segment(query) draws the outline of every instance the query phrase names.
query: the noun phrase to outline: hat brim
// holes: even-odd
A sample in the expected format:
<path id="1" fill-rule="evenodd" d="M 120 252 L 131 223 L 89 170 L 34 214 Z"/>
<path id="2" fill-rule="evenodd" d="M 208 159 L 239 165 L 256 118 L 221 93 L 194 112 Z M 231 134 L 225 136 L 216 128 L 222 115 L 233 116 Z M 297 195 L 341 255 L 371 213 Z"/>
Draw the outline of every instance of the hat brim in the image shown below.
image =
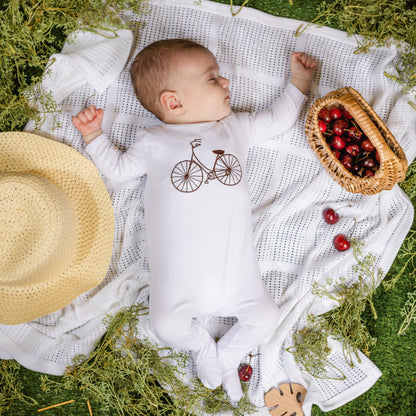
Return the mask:
<path id="1" fill-rule="evenodd" d="M 42 176 L 58 187 L 71 199 L 75 206 L 75 226 L 78 230 L 75 253 L 72 262 L 61 272 L 34 284 L 14 285 L 9 282 L 3 284 L 0 275 L 0 323 L 11 325 L 30 321 L 63 308 L 81 294 L 99 285 L 107 273 L 112 253 L 114 230 L 114 215 L 111 200 L 101 177 L 94 164 L 70 146 L 35 134 L 23 132 L 0 133 L 0 172 L 27 173 Z"/>

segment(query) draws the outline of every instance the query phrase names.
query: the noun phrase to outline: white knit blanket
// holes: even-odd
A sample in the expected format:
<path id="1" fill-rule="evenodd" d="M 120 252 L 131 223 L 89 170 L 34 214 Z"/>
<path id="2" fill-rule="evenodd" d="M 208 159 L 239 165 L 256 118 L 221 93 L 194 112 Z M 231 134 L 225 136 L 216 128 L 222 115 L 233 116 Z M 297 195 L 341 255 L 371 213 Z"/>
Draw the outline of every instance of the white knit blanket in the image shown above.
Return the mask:
<path id="1" fill-rule="evenodd" d="M 71 123 L 71 117 L 89 103 L 105 109 L 104 128 L 117 147 L 128 148 L 138 129 L 159 122 L 138 104 L 134 96 L 128 72 L 132 59 L 139 49 L 157 39 L 177 37 L 190 38 L 207 46 L 217 57 L 223 75 L 231 80 L 231 104 L 236 112 L 266 109 L 281 92 L 289 78 L 289 55 L 295 51 L 303 51 L 315 57 L 319 65 L 306 106 L 295 126 L 290 131 L 250 150 L 248 168 L 253 208 L 253 230 L 263 281 L 282 309 L 282 323 L 253 361 L 254 373 L 249 386 L 250 400 L 259 407 L 258 415 L 268 415 L 264 402 L 264 393 L 274 386 L 288 382 L 301 383 L 308 391 L 303 407 L 306 415 L 310 415 L 313 403 L 325 411 L 341 406 L 371 387 L 382 373 L 364 354 L 351 368 L 345 361 L 340 344 L 333 342 L 330 362 L 345 373 L 346 380 L 317 379 L 302 371 L 286 348 L 292 345 L 292 333 L 305 324 L 307 313 L 322 313 L 334 307 L 334 303 L 316 298 L 311 292 L 312 282 L 325 283 L 326 279 L 342 277 L 353 280 L 358 278 L 351 269 L 355 262 L 352 251 L 337 252 L 332 245 L 333 237 L 340 232 L 351 233 L 357 221 L 353 236 L 365 242 L 365 251 L 375 255 L 377 265 L 387 273 L 412 223 L 413 209 L 409 200 L 397 185 L 392 190 L 369 196 L 348 193 L 331 179 L 309 147 L 304 131 L 307 108 L 318 98 L 340 87 L 351 86 L 360 92 L 386 123 L 404 150 L 410 163 L 416 155 L 416 112 L 410 108 L 398 85 L 384 75 L 384 71 L 392 72 L 397 55 L 395 49 L 379 48 L 364 54 L 353 54 L 358 42 L 342 32 L 327 28 L 310 27 L 297 38 L 294 33 L 302 22 L 271 16 L 246 7 L 235 19 L 231 16 L 229 6 L 205 1 L 175 0 L 151 1 L 150 13 L 138 18 L 145 23 L 138 32 L 121 31 L 118 38 L 111 39 L 87 33 L 81 34 L 56 55 L 44 83 L 58 102 L 61 112 L 54 115 L 61 126 L 55 129 L 50 115 L 38 133 L 53 137 L 72 146 L 85 155 L 83 140 Z M 147 303 L 149 274 L 146 250 L 146 236 L 143 212 L 143 191 L 146 180 L 141 179 L 116 188 L 106 182 L 114 205 L 115 217 L 115 234 L 113 255 L 108 274 L 100 286 L 80 296 L 63 310 L 25 324 L 0 327 L 0 358 L 13 358 L 31 370 L 61 375 L 76 354 L 88 354 L 105 330 L 102 320 L 106 313 L 115 314 L 120 308 L 138 302 Z M 203 321 L 213 335 L 222 335 L 234 321 L 214 317 Z M 324 207 L 338 208 L 349 204 L 350 208 L 340 211 L 341 220 L 330 227 L 321 219 Z M 154 339 L 148 328 L 147 318 L 141 321 L 143 335 Z M 29 121 L 26 130 L 34 131 L 34 123 Z M 195 376 L 194 368 L 190 364 L 187 374 Z M 124 19 L 137 19 L 126 15 Z"/>

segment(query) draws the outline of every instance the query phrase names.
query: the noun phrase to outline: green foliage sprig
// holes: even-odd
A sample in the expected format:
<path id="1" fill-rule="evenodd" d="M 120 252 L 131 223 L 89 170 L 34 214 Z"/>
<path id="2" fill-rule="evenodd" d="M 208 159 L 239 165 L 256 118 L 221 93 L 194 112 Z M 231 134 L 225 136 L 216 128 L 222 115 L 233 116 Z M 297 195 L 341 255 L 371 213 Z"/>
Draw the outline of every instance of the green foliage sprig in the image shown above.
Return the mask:
<path id="1" fill-rule="evenodd" d="M 295 333 L 293 337 L 294 346 L 287 350 L 295 355 L 295 359 L 305 370 L 315 377 L 324 378 L 335 378 L 329 375 L 329 369 L 336 369 L 340 374 L 339 380 L 343 378 L 342 372 L 331 365 L 328 360 L 331 350 L 328 345 L 328 338 L 330 337 L 342 343 L 344 356 L 349 365 L 353 367 L 353 357 L 359 360 L 358 350 L 362 350 L 368 356 L 371 348 L 375 345 L 376 339 L 371 336 L 363 319 L 363 314 L 368 304 L 375 320 L 378 317 L 372 301 L 373 294 L 384 276 L 381 269 L 375 267 L 375 256 L 371 253 L 363 255 L 363 243 L 353 239 L 351 244 L 356 263 L 353 269 L 357 276 L 355 282 L 347 282 L 345 278 L 341 278 L 336 281 L 328 279 L 324 285 L 313 284 L 312 293 L 319 298 L 326 298 L 337 302 L 337 307 L 321 316 L 309 315 L 308 320 L 308 325 Z"/>
<path id="2" fill-rule="evenodd" d="M 185 384 L 184 370 L 189 356 L 169 349 L 158 347 L 146 339 L 140 341 L 138 324 L 141 316 L 147 313 L 147 309 L 139 305 L 123 309 L 114 317 L 108 317 L 106 321 L 108 330 L 89 357 L 79 356 L 73 366 L 68 369 L 63 377 L 57 380 L 46 376 L 42 377 L 42 390 L 47 391 L 53 390 L 60 393 L 63 389 L 80 391 L 85 400 L 89 399 L 96 414 L 129 415 L 181 415 L 206 413 L 217 414 L 223 411 L 232 411 L 234 415 L 247 415 L 254 412 L 255 406 L 250 403 L 247 396 L 240 400 L 237 407 L 232 406 L 227 395 L 221 387 L 215 390 L 210 390 L 203 386 L 199 380 L 191 380 Z"/>
<path id="3" fill-rule="evenodd" d="M 293 334 L 293 341 L 294 345 L 288 348 L 287 351 L 293 354 L 296 361 L 302 369 L 311 375 L 316 378 L 332 379 L 341 380 L 345 379 L 344 373 L 333 365 L 329 360 L 331 349 L 328 343 L 328 339 L 331 335 L 322 324 L 320 318 L 312 314 L 308 316 L 308 325 L 297 331 Z"/>
<path id="4" fill-rule="evenodd" d="M 36 90 L 36 86 L 42 76 L 51 55 L 60 51 L 68 35 L 78 30 L 99 33 L 105 31 L 114 34 L 116 30 L 129 27 L 120 18 L 120 13 L 129 10 L 139 14 L 145 12 L 147 5 L 147 0 L 140 0 L 133 2 L 126 0 L 91 0 L 87 1 L 81 0 L 11 0 L 0 4 L 0 77 L 1 81 L 0 96 L 0 131 L 10 131 L 23 128 L 29 118 L 37 120 L 45 115 L 39 113 L 33 103 L 34 98 L 38 100 L 46 112 L 56 111 L 56 107 L 50 97 Z"/>
<path id="5" fill-rule="evenodd" d="M 400 186 L 407 195 L 411 200 L 416 200 L 416 162 L 412 162 L 409 167 L 406 173 L 406 177 L 405 181 L 401 182 Z"/>
<path id="6" fill-rule="evenodd" d="M 0 360 L 0 414 L 4 414 L 9 411 L 12 404 L 18 401 L 23 402 L 29 405 L 37 405 L 36 400 L 28 396 L 23 393 L 23 386 L 21 378 L 19 376 L 20 365 L 15 360 Z"/>
<path id="7" fill-rule="evenodd" d="M 416 87 L 416 6 L 410 6 L 406 0 L 377 0 L 371 1 L 335 0 L 330 2 L 323 1 L 318 8 L 317 16 L 308 24 L 326 25 L 336 27 L 352 36 L 358 34 L 361 38 L 357 38 L 357 48 L 355 53 L 364 53 L 373 47 L 394 45 L 398 47 L 399 56 L 395 73 L 385 74 L 399 83 L 405 94 L 412 92 Z M 305 30 L 308 25 L 303 25 L 298 30 L 298 34 Z M 409 102 L 412 106 L 416 109 L 415 103 Z"/>
<path id="8" fill-rule="evenodd" d="M 403 335 L 406 331 L 412 322 L 416 323 L 416 290 L 413 292 L 409 292 L 407 300 L 404 305 L 399 311 L 401 315 L 404 319 L 398 331 L 398 335 Z"/>
<path id="9" fill-rule="evenodd" d="M 403 275 L 405 273 L 414 280 L 416 281 L 416 230 L 412 229 L 408 234 L 405 239 L 399 251 L 394 264 L 390 272 L 393 277 L 390 279 L 383 282 L 383 285 L 386 290 L 390 290 L 394 288 L 397 283 Z"/>

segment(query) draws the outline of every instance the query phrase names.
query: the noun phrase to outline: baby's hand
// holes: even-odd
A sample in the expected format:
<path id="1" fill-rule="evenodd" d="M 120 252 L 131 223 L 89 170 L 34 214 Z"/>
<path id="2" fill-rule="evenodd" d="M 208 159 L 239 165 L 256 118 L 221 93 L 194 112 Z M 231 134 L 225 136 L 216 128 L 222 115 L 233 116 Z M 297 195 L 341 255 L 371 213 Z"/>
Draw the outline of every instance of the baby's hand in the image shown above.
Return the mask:
<path id="1" fill-rule="evenodd" d="M 317 67 L 317 61 L 313 58 L 303 53 L 300 52 L 296 52 L 291 55 L 290 64 L 292 75 L 291 83 L 295 85 L 300 91 L 306 95 L 308 93 L 314 73 Z"/>
<path id="2" fill-rule="evenodd" d="M 103 118 L 103 109 L 97 109 L 93 104 L 80 112 L 76 116 L 72 117 L 72 122 L 74 125 L 80 132 L 84 138 L 85 143 L 88 144 L 96 138 L 101 132 L 101 125 Z"/>

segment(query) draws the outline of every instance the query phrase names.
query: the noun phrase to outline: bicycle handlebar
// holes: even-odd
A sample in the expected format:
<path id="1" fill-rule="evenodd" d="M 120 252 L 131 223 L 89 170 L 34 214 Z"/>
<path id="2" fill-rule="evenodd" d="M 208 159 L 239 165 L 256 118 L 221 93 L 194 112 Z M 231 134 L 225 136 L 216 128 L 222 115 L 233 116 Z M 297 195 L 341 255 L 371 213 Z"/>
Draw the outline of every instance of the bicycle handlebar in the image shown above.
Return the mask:
<path id="1" fill-rule="evenodd" d="M 192 147 L 193 148 L 201 145 L 201 139 L 196 139 L 194 140 L 190 143 Z"/>

